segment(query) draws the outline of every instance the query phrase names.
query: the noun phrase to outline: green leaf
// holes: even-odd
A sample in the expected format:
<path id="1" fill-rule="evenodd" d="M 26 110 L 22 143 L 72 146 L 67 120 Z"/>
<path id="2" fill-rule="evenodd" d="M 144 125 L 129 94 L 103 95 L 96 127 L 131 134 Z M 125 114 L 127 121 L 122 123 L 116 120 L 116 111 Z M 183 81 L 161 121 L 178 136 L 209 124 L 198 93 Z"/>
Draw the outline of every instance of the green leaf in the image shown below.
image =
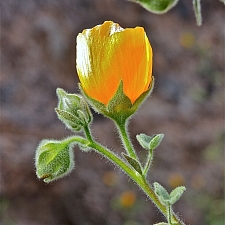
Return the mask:
<path id="1" fill-rule="evenodd" d="M 140 135 L 136 135 L 136 137 L 138 141 L 142 147 L 148 150 L 153 150 L 158 147 L 162 140 L 164 136 L 164 134 L 159 134 L 151 136 L 150 136 L 143 134 L 138 134 Z"/>
<path id="2" fill-rule="evenodd" d="M 48 140 L 43 140 L 39 145 L 37 148 L 35 158 L 36 173 L 38 178 L 40 179 L 44 179 L 44 182 L 48 183 L 52 181 L 56 180 L 66 175 L 71 172 L 71 171 L 74 167 L 74 155 L 72 147 L 73 147 L 73 144 L 65 140 L 66 141 Z"/>
<path id="3" fill-rule="evenodd" d="M 177 201 L 178 201 L 186 189 L 184 186 L 181 186 L 176 188 L 169 194 L 165 188 L 161 185 L 159 183 L 155 182 L 154 185 L 154 189 L 155 193 L 158 197 L 161 203 L 167 207 L 171 206 L 172 205 Z"/>
<path id="4" fill-rule="evenodd" d="M 160 201 L 162 204 L 167 206 L 168 204 L 169 202 L 170 204 L 170 196 L 167 191 L 163 186 L 156 182 L 154 182 L 154 187 L 155 193 L 158 197 Z"/>
<path id="5" fill-rule="evenodd" d="M 151 140 L 150 143 L 150 149 L 154 149 L 158 147 L 162 140 L 164 136 L 164 134 L 156 134 L 158 135 L 154 135 Z"/>
<path id="6" fill-rule="evenodd" d="M 138 3 L 147 10 L 153 13 L 157 14 L 161 14 L 165 13 L 175 6 L 177 4 L 178 0 L 129 0 Z"/>
<path id="7" fill-rule="evenodd" d="M 145 149 L 150 150 L 150 143 L 153 137 L 149 136 L 145 134 L 141 133 L 142 134 L 136 135 L 136 137 L 140 145 Z"/>
<path id="8" fill-rule="evenodd" d="M 225 4 L 225 0 L 219 0 L 222 2 Z"/>
<path id="9" fill-rule="evenodd" d="M 202 25 L 202 18 L 201 9 L 201 5 L 200 0 L 193 0 L 193 7 L 196 19 L 197 25 L 200 26 Z"/>
<path id="10" fill-rule="evenodd" d="M 128 162 L 138 173 L 142 175 L 142 168 L 140 164 L 137 160 L 130 156 L 124 153 L 122 153 L 122 154 Z"/>
<path id="11" fill-rule="evenodd" d="M 170 194 L 170 204 L 172 205 L 180 199 L 180 198 L 183 194 L 186 189 L 184 186 L 182 186 L 175 188 Z"/>

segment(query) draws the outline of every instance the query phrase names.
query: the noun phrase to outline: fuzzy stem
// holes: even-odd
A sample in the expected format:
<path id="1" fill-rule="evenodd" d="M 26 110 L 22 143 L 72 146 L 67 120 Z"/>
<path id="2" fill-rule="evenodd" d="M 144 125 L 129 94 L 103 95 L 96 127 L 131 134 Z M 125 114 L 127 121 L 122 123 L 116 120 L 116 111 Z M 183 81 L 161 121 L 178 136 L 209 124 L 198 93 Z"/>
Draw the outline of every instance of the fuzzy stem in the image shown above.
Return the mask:
<path id="1" fill-rule="evenodd" d="M 146 194 L 152 201 L 156 206 L 164 215 L 166 218 L 167 216 L 167 210 L 165 206 L 161 203 L 151 187 L 147 182 L 145 177 L 140 175 L 135 171 L 128 165 L 127 166 L 126 162 L 117 155 L 105 147 L 91 139 L 88 140 L 82 137 L 78 136 L 73 136 L 68 138 L 68 142 L 77 142 L 92 148 L 93 149 L 98 153 L 109 159 L 112 162 L 121 169 L 133 180 L 137 183 L 137 184 Z M 172 216 L 173 221 L 177 223 L 179 225 L 185 225 L 178 217 L 178 216 L 173 213 Z"/>
<path id="2" fill-rule="evenodd" d="M 119 133 L 125 149 L 128 155 L 134 158 L 135 159 L 137 159 L 137 156 L 135 151 L 131 143 L 131 141 L 127 130 L 127 126 L 126 121 L 120 123 L 116 122 L 116 123 Z"/>
<path id="3" fill-rule="evenodd" d="M 164 215 L 166 218 L 167 211 L 165 206 L 160 202 L 158 198 L 154 192 L 152 188 L 147 182 L 145 178 L 138 174 L 129 166 L 118 156 L 112 152 L 101 145 L 95 142 L 93 142 L 89 144 L 89 147 L 91 147 L 97 151 L 99 153 L 106 157 L 112 162 L 114 163 L 127 174 L 130 178 L 134 180 L 147 195 L 152 201 L 156 206 Z M 173 213 L 172 217 L 175 222 L 180 225 L 184 225 L 184 223 L 180 221 L 178 217 L 174 214 Z"/>
<path id="4" fill-rule="evenodd" d="M 92 137 L 91 132 L 88 125 L 86 126 L 84 126 L 84 131 L 87 139 L 91 142 L 93 142 L 93 141 Z"/>
<path id="5" fill-rule="evenodd" d="M 169 225 L 172 225 L 171 216 L 172 218 L 172 211 L 171 206 L 172 205 L 168 204 L 167 209 L 167 223 L 168 221 Z"/>
<path id="6" fill-rule="evenodd" d="M 143 175 L 146 176 L 147 176 L 147 172 L 148 172 L 152 162 L 153 156 L 153 149 L 150 149 L 146 163 L 143 171 Z"/>

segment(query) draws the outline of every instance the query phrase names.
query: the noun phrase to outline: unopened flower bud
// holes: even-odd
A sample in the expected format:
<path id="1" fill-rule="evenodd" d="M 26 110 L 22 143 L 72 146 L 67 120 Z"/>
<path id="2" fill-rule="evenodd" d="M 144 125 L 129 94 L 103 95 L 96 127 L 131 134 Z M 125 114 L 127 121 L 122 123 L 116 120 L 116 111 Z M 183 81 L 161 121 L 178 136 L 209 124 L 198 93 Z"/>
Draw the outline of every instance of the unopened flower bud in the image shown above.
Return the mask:
<path id="1" fill-rule="evenodd" d="M 70 129 L 73 131 L 77 132 L 81 130 L 82 130 L 82 128 L 88 125 L 92 120 L 92 116 L 91 112 L 87 103 L 83 98 L 83 97 L 77 94 L 68 94 L 67 92 L 60 88 L 58 88 L 57 91 L 57 95 L 59 100 L 58 105 L 58 106 L 55 110 L 57 114 L 59 119 Z"/>

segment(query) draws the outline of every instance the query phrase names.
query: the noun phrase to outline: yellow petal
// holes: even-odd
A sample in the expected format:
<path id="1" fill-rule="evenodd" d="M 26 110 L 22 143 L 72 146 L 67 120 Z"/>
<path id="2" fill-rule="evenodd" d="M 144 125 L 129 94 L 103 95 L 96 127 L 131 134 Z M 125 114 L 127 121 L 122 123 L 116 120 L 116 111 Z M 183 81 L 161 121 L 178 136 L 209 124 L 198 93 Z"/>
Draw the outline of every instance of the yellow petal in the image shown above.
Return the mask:
<path id="1" fill-rule="evenodd" d="M 133 103 L 143 92 L 147 90 L 151 81 L 152 59 L 152 49 L 143 28 L 139 27 L 126 29 L 121 28 L 118 24 L 108 21 L 101 25 L 99 25 L 91 29 L 88 29 L 79 34 L 77 38 L 77 72 L 83 88 L 86 93 L 91 97 L 105 104 L 107 104 L 114 95 L 118 87 L 120 80 L 123 80 L 124 88 L 124 92 L 130 99 Z"/>

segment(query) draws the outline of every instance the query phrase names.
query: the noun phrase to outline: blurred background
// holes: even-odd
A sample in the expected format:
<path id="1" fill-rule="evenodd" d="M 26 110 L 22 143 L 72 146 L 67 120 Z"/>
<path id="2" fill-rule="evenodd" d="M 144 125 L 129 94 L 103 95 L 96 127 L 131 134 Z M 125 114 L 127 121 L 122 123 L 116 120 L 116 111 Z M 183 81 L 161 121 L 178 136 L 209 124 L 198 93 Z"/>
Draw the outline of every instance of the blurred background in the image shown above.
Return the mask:
<path id="1" fill-rule="evenodd" d="M 185 185 L 187 190 L 181 200 L 176 203 L 174 210 L 180 214 L 187 224 L 196 225 L 222 225 L 224 220 L 224 70 L 224 42 L 225 38 L 224 27 L 224 6 L 220 1 L 202 0 L 203 25 L 197 28 L 191 1 L 180 0 L 177 6 L 164 15 L 153 15 L 135 3 L 123 0 L 49 0 L 43 1 L 21 0 L 1 0 L 1 88 L 1 142 L 0 225 L 148 225 L 165 220 L 161 214 L 133 182 L 106 160 L 94 153 L 83 153 L 75 146 L 75 168 L 69 176 L 48 185 L 36 178 L 34 164 L 35 149 L 40 141 L 45 138 L 54 139 L 61 139 L 71 134 L 57 118 L 54 109 L 57 105 L 56 88 L 60 87 L 72 93 L 78 92 L 78 80 L 75 67 L 75 50 L 77 34 L 86 28 L 90 28 L 107 20 L 112 20 L 124 27 L 144 26 L 152 45 L 154 53 L 153 74 L 156 80 L 154 92 L 131 121 L 129 128 L 134 144 L 141 158 L 145 158 L 145 152 L 137 143 L 134 136 L 139 133 L 153 134 L 164 133 L 165 137 L 160 147 L 156 150 L 154 163 L 149 176 L 149 182 L 158 181 L 170 191 L 176 186 Z M 112 122 L 99 115 L 95 115 L 92 130 L 95 137 L 104 144 L 118 152 L 123 149 Z"/>

